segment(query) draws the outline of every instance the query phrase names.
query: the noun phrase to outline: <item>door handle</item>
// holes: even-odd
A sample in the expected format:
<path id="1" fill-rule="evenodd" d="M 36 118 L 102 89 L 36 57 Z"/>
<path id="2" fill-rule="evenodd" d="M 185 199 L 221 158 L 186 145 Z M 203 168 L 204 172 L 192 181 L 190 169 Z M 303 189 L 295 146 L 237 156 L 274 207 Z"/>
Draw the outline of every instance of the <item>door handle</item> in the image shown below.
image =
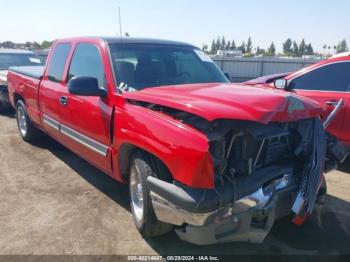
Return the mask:
<path id="1" fill-rule="evenodd" d="M 339 102 L 340 101 L 326 101 L 325 104 L 329 106 L 337 106 Z"/>
<path id="2" fill-rule="evenodd" d="M 66 106 L 68 102 L 68 98 L 65 96 L 61 96 L 59 100 L 60 104 L 64 106 Z"/>

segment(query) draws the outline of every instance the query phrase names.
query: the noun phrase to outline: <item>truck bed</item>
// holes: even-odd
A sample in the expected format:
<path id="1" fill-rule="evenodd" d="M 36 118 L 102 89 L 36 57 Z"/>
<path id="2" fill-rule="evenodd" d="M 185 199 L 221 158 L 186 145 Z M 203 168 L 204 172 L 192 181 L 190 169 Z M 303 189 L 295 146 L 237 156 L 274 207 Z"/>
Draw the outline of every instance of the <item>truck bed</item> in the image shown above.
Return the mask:
<path id="1" fill-rule="evenodd" d="M 40 66 L 23 66 L 19 67 L 10 67 L 7 77 L 9 97 L 10 104 L 16 109 L 16 97 L 21 97 L 25 99 L 27 108 L 27 112 L 32 122 L 36 125 L 40 127 L 41 126 L 40 111 L 38 101 L 38 97 L 39 87 L 42 77 L 43 77 L 44 67 Z"/>
<path id="2" fill-rule="evenodd" d="M 34 78 L 40 80 L 42 77 L 44 73 L 45 66 L 20 66 L 18 67 L 10 67 L 9 70 L 20 74 Z"/>

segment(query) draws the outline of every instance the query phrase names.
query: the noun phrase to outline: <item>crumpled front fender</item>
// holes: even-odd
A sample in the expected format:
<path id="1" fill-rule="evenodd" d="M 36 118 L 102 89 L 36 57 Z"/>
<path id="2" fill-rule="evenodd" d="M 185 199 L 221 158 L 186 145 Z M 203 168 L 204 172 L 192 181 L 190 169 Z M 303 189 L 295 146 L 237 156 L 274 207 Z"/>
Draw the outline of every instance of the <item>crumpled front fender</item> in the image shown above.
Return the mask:
<path id="1" fill-rule="evenodd" d="M 129 104 L 125 104 L 125 108 L 116 110 L 115 119 L 115 147 L 119 152 L 123 145 L 128 144 L 142 149 L 158 157 L 167 167 L 175 180 L 179 182 L 194 188 L 206 188 L 210 189 L 214 187 L 214 173 L 213 162 L 209 150 L 209 145 L 207 137 L 195 129 L 181 122 L 161 113 L 150 110 L 146 108 Z"/>

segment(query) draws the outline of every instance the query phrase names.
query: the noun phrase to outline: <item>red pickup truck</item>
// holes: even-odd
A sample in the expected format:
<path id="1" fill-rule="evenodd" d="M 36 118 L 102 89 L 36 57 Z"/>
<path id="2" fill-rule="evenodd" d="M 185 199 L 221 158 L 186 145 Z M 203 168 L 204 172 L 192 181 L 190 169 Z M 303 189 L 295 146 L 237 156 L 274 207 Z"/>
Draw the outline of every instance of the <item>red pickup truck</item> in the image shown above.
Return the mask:
<path id="1" fill-rule="evenodd" d="M 341 161 L 347 153 L 336 140 L 325 133 L 319 115 L 322 111 L 318 104 L 293 94 L 271 89 L 252 88 L 231 84 L 208 56 L 192 45 L 172 41 L 126 38 L 94 38 L 90 37 L 55 40 L 45 68 L 19 67 L 10 68 L 8 82 L 10 102 L 16 109 L 19 132 L 23 139 L 29 142 L 41 135 L 38 130 L 43 131 L 118 181 L 129 183 L 131 209 L 136 227 L 144 237 L 152 237 L 166 233 L 176 225 L 176 232 L 181 239 L 197 244 L 207 244 L 231 241 L 244 241 L 261 242 L 267 235 L 276 219 L 294 213 L 294 222 L 300 222 L 309 214 L 325 193 L 324 171 L 334 168 L 336 161 Z"/>

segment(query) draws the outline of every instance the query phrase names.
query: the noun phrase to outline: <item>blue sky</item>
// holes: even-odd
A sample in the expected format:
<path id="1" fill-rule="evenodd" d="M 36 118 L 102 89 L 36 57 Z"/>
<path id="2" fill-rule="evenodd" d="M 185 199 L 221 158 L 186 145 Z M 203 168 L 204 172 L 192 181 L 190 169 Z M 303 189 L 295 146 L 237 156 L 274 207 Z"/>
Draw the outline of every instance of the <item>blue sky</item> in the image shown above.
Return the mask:
<path id="1" fill-rule="evenodd" d="M 192 43 L 200 47 L 204 43 L 211 43 L 212 38 L 223 35 L 230 39 L 235 39 L 236 43 L 241 43 L 251 36 L 254 44 L 266 48 L 273 40 L 280 51 L 282 43 L 286 38 L 291 37 L 299 42 L 303 37 L 308 42 L 312 42 L 315 49 L 321 51 L 324 44 L 333 45 L 345 37 L 349 43 L 350 23 L 350 0 L 296 0 L 290 1 L 272 0 L 252 0 L 248 1 L 220 0 L 150 0 L 146 1 L 128 0 L 32 0 L 13 1 L 0 0 L 0 41 L 11 40 L 17 42 L 50 40 L 66 36 L 97 35 L 111 36 L 119 34 L 117 6 L 121 6 L 123 32 L 129 32 L 131 36 L 161 38 L 179 40 Z"/>

